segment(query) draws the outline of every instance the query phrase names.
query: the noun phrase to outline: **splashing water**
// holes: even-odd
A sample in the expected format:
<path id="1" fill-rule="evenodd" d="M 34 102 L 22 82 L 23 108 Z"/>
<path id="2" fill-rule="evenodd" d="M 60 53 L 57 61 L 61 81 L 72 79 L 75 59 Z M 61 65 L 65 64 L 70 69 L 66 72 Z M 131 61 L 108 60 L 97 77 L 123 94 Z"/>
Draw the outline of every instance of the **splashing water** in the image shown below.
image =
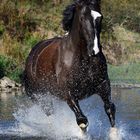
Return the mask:
<path id="1" fill-rule="evenodd" d="M 111 128 L 109 134 L 109 139 L 112 140 L 122 140 L 121 134 L 117 128 Z"/>
<path id="2" fill-rule="evenodd" d="M 49 139 L 56 139 L 58 138 L 63 140 L 71 138 L 78 138 L 80 139 L 84 137 L 83 133 L 82 132 L 78 126 L 77 126 L 74 114 L 73 113 L 66 104 L 66 103 L 60 101 L 56 99 L 53 99 L 53 114 L 52 114 L 49 116 L 48 117 L 42 109 L 40 103 L 39 105 L 35 104 L 32 105 L 28 108 L 19 108 L 17 112 L 15 112 L 14 116 L 18 123 L 17 125 L 17 129 L 20 130 L 20 134 L 25 135 L 37 136 L 46 137 Z M 49 102 L 51 99 L 47 97 L 46 98 L 42 97 L 42 99 L 40 98 L 41 102 L 42 100 L 44 101 L 45 99 L 45 102 L 42 103 Z"/>
<path id="3" fill-rule="evenodd" d="M 40 102 L 42 102 L 42 99 L 44 104 L 48 104 L 51 100 L 53 103 L 53 107 L 51 106 L 52 111 L 53 109 L 53 114 L 49 116 L 46 115 L 44 111 L 41 107 L 41 103 L 37 104 L 33 104 L 30 100 L 26 99 L 21 101 L 18 98 L 17 103 L 18 109 L 15 110 L 13 114 L 15 118 L 14 124 L 10 126 L 5 128 L 6 129 L 0 127 L 0 136 L 1 134 L 10 135 L 14 135 L 22 137 L 40 137 L 45 138 L 42 140 L 51 140 L 49 139 L 56 140 L 56 139 L 63 140 L 117 140 L 139 140 L 140 138 L 140 137 L 133 134 L 127 129 L 130 126 L 125 125 L 121 122 L 117 122 L 117 128 L 110 128 L 110 125 L 106 114 L 105 114 L 102 101 L 96 96 L 84 100 L 80 102 L 80 105 L 84 113 L 88 118 L 89 122 L 89 126 L 87 131 L 85 135 L 83 133 L 78 126 L 76 122 L 75 116 L 66 103 L 55 98 L 49 97 L 44 97 L 40 98 Z"/>
<path id="4" fill-rule="evenodd" d="M 109 140 L 139 140 L 140 138 L 140 137 L 133 134 L 134 133 L 129 132 L 125 129 L 128 127 L 123 125 L 118 128 L 111 128 L 108 134 L 108 136 Z"/>

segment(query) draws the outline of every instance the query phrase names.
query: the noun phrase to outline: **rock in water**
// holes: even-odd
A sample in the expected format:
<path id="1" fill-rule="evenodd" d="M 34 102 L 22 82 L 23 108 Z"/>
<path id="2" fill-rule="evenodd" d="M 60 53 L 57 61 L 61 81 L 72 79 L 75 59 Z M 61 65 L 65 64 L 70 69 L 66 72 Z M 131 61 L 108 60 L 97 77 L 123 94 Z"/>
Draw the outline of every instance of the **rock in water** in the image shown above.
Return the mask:
<path id="1" fill-rule="evenodd" d="M 0 90 L 3 91 L 17 90 L 19 90 L 21 86 L 21 85 L 17 83 L 14 81 L 13 81 L 7 77 L 2 77 L 4 78 L 0 79 Z"/>

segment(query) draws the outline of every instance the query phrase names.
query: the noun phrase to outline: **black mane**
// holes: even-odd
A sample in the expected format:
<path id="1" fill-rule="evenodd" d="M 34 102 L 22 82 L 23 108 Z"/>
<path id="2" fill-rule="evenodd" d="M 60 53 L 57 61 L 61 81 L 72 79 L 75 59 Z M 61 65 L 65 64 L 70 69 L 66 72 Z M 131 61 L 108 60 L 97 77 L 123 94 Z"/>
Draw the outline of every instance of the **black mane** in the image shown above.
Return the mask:
<path id="1" fill-rule="evenodd" d="M 63 18 L 62 22 L 63 28 L 65 31 L 70 31 L 71 27 L 72 27 L 72 23 L 74 16 L 75 9 L 76 5 L 75 3 L 72 4 L 67 6 L 65 10 L 63 12 Z"/>

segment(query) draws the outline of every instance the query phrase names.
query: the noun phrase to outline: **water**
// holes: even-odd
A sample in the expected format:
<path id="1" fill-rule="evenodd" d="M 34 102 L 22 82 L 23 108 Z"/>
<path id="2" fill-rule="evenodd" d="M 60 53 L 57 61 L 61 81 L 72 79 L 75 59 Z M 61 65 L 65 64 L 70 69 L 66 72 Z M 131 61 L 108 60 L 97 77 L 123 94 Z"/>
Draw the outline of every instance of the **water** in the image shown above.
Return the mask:
<path id="1" fill-rule="evenodd" d="M 91 96 L 91 97 L 80 102 L 80 105 L 83 111 L 88 118 L 89 124 L 88 130 L 86 134 L 82 133 L 82 132 L 76 123 L 75 117 L 73 113 L 69 108 L 65 102 L 60 101 L 56 99 L 52 99 L 54 105 L 53 108 L 53 115 L 47 117 L 44 112 L 41 108 L 40 105 L 34 104 L 24 95 L 20 93 L 14 93 L 10 94 L 6 93 L 0 93 L 0 140 L 110 140 L 140 140 L 140 88 L 124 88 L 126 89 L 118 88 L 112 88 L 112 98 L 115 103 L 117 107 L 116 118 L 116 128 L 111 129 L 109 121 L 104 111 L 102 100 L 96 95 Z M 50 97 L 43 97 L 43 100 L 48 103 L 51 100 Z"/>

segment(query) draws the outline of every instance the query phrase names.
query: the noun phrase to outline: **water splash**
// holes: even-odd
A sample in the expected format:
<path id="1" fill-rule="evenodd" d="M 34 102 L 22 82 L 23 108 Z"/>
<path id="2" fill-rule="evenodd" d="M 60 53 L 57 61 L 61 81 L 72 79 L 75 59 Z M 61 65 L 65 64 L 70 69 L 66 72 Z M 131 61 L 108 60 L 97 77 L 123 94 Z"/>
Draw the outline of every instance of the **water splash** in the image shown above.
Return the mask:
<path id="1" fill-rule="evenodd" d="M 16 129 L 20 130 L 20 133 L 25 135 L 38 136 L 49 137 L 53 139 L 58 139 L 56 138 L 63 139 L 74 137 L 82 138 L 82 134 L 79 127 L 77 126 L 75 121 L 75 117 L 73 113 L 64 102 L 61 102 L 57 100 L 53 100 L 53 105 L 54 103 L 53 109 L 54 111 L 52 115 L 48 116 L 45 113 L 42 109 L 39 103 L 39 105 L 34 104 L 28 108 L 19 108 L 17 112 L 15 112 L 14 116 L 18 123 L 18 128 Z M 44 97 L 42 98 L 46 100 L 46 103 L 48 99 L 49 101 L 49 98 L 45 99 Z"/>
<path id="2" fill-rule="evenodd" d="M 108 139 L 111 140 L 139 140 L 140 138 L 140 136 L 134 134 L 127 129 L 130 127 L 124 124 L 120 124 L 120 127 L 116 128 L 110 128 L 110 130 L 108 134 Z"/>
<path id="3" fill-rule="evenodd" d="M 14 115 L 15 119 L 14 125 L 10 125 L 12 126 L 4 129 L 0 127 L 0 134 L 10 135 L 14 135 L 22 137 L 42 137 L 46 138 L 42 140 L 51 139 L 57 140 L 55 139 L 64 140 L 70 139 L 73 140 L 139 140 L 139 137 L 129 132 L 128 127 L 121 123 L 118 123 L 119 128 L 116 128 L 110 129 L 110 125 L 107 117 L 104 111 L 102 104 L 98 99 L 99 98 L 95 96 L 92 98 L 90 98 L 80 102 L 80 106 L 81 106 L 84 113 L 88 118 L 89 122 L 89 125 L 87 133 L 83 134 L 79 127 L 77 126 L 76 121 L 74 114 L 70 109 L 66 103 L 54 98 L 48 97 L 43 97 L 38 100 L 40 100 L 40 104 L 35 104 L 26 98 L 21 102 L 21 99 L 16 101 L 18 102 L 17 103 L 18 109 L 16 109 L 13 115 Z M 52 101 L 53 103 L 53 114 L 49 116 L 48 117 L 42 109 L 41 107 L 42 101 L 43 99 L 43 103 L 48 104 L 48 102 Z"/>
<path id="4" fill-rule="evenodd" d="M 119 129 L 115 128 L 111 128 L 109 132 L 109 140 L 122 140 L 121 131 L 120 133 Z"/>

